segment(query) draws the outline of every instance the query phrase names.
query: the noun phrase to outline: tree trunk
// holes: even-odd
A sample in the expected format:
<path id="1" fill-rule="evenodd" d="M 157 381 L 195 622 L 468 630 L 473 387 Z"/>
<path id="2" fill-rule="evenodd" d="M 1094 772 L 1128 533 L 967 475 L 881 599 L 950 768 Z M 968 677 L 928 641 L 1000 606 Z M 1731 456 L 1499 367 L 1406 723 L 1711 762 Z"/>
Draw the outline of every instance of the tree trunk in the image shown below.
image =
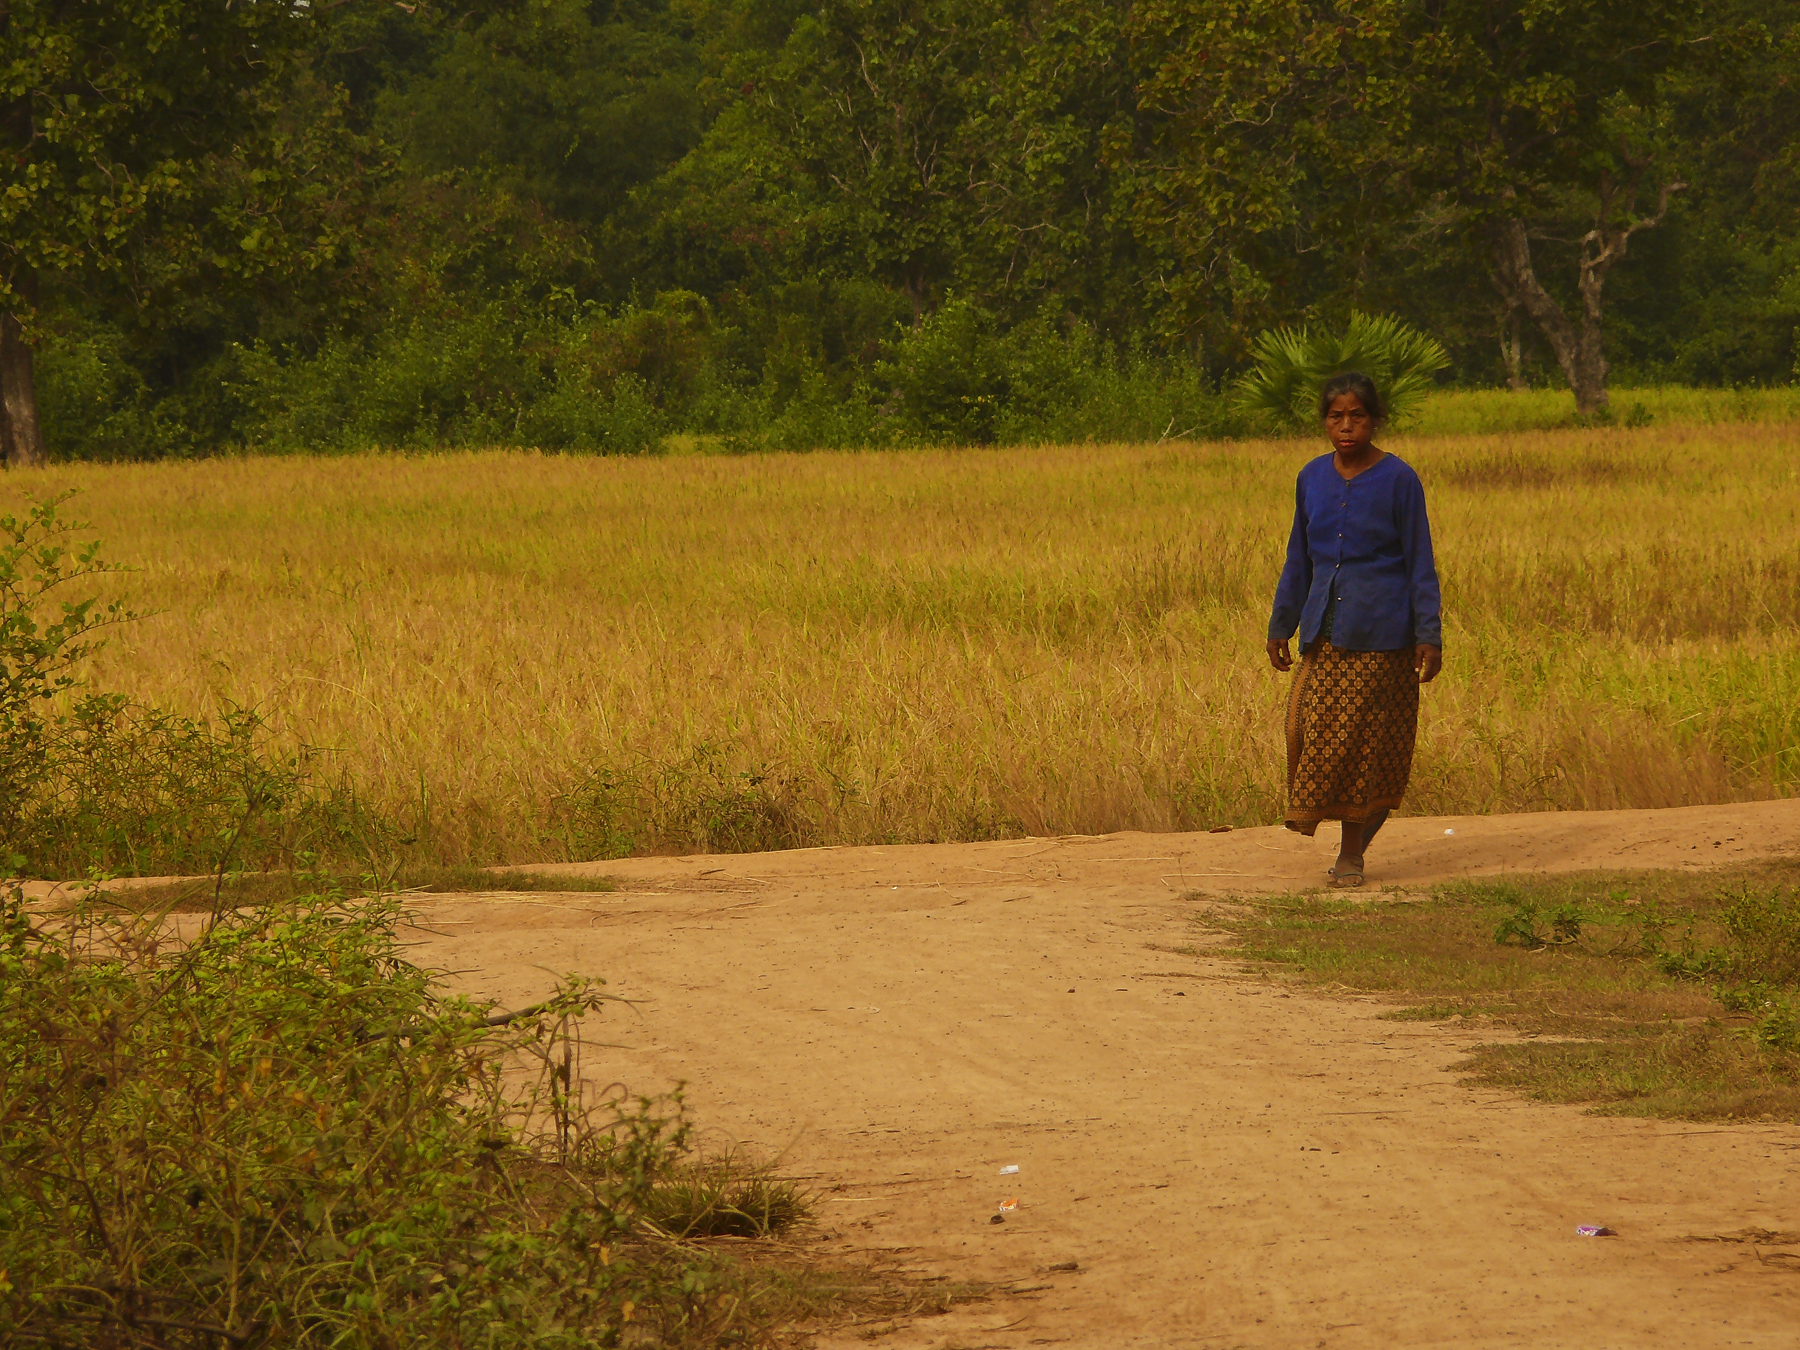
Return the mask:
<path id="1" fill-rule="evenodd" d="M 25 340 L 18 318 L 12 313 L 0 314 L 0 441 L 8 468 L 42 465 L 47 458 L 38 418 L 32 350 Z"/>
<path id="2" fill-rule="evenodd" d="M 1593 285 L 1591 298 L 1585 284 L 1580 326 L 1572 322 L 1536 277 L 1525 223 L 1518 219 L 1505 219 L 1494 228 L 1494 268 L 1510 303 L 1532 316 L 1549 345 L 1574 393 L 1578 414 L 1592 414 L 1605 406 L 1607 399 L 1599 284 Z"/>
<path id="3" fill-rule="evenodd" d="M 38 296 L 36 274 L 15 262 L 11 285 L 11 304 L 0 310 L 0 452 L 7 467 L 40 466 L 46 459 L 38 418 L 32 353 L 24 338 L 17 309 L 34 310 Z M 30 94 L 12 97 L 0 112 L 0 133 L 9 152 L 17 154 L 20 165 L 26 162 L 25 152 L 34 135 Z M 0 0 L 0 36 L 11 37 L 10 0 Z"/>
<path id="4" fill-rule="evenodd" d="M 1601 173 L 1592 227 L 1579 241 L 1578 287 L 1581 298 L 1579 322 L 1572 322 L 1535 276 L 1526 222 L 1515 217 L 1501 219 L 1493 227 L 1491 239 L 1496 277 L 1509 306 L 1529 312 L 1550 344 L 1574 394 L 1579 415 L 1603 411 L 1608 401 L 1604 352 L 1602 290 L 1609 269 L 1626 255 L 1630 238 L 1639 230 L 1656 227 L 1665 218 L 1672 195 L 1686 189 L 1686 183 L 1666 180 L 1659 189 L 1655 215 L 1616 222 L 1612 207 L 1621 197 L 1628 207 L 1636 201 L 1651 158 L 1634 156 L 1622 146 L 1626 172 L 1623 183 L 1609 171 Z"/>
<path id="5" fill-rule="evenodd" d="M 1523 373 L 1523 352 L 1521 327 L 1518 307 L 1509 307 L 1504 322 L 1501 335 L 1501 347 L 1503 359 L 1507 372 L 1507 388 L 1513 392 L 1527 392 L 1530 387 Z"/>

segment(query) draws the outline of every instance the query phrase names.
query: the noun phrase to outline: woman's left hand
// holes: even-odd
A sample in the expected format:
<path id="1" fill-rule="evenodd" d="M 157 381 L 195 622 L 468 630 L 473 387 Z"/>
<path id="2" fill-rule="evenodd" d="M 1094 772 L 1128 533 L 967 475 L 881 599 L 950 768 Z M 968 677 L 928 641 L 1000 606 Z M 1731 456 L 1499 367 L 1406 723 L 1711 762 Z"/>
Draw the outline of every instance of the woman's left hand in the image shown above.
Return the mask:
<path id="1" fill-rule="evenodd" d="M 1442 666 L 1441 648 L 1425 644 L 1418 644 L 1415 649 L 1415 669 L 1418 674 L 1418 679 L 1421 684 L 1429 683 L 1440 673 Z"/>

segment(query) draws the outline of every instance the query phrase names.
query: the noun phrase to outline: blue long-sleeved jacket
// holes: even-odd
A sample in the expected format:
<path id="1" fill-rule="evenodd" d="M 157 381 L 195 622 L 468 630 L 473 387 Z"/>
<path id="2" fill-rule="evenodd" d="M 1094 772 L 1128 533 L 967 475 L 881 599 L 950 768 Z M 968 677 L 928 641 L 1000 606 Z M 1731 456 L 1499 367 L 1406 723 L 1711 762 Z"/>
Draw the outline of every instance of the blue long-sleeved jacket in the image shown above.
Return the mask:
<path id="1" fill-rule="evenodd" d="M 1442 647 L 1439 588 L 1422 483 L 1411 468 L 1391 452 L 1348 482 L 1339 475 L 1328 452 L 1302 467 L 1296 482 L 1296 510 L 1283 571 L 1276 590 L 1268 633 L 1270 639 L 1286 639 L 1298 632 L 1302 650 L 1318 635 L 1329 597 L 1338 597 L 1330 643 L 1345 650 L 1391 650 L 1425 644 Z"/>

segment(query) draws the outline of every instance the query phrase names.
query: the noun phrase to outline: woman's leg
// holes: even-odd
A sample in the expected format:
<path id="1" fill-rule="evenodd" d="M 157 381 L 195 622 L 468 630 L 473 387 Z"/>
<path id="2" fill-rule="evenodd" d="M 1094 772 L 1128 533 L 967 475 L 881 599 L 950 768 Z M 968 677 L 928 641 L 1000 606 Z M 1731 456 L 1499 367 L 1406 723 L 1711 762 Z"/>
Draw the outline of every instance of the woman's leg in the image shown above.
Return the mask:
<path id="1" fill-rule="evenodd" d="M 1334 884 L 1342 886 L 1360 886 L 1367 848 L 1388 817 L 1388 810 L 1384 809 L 1364 822 L 1343 821 L 1340 851 L 1336 864 L 1331 872 Z"/>
<path id="2" fill-rule="evenodd" d="M 1339 855 L 1331 872 L 1332 884 L 1338 887 L 1354 887 L 1362 884 L 1364 841 L 1364 827 L 1360 822 L 1342 821 L 1342 834 Z"/>

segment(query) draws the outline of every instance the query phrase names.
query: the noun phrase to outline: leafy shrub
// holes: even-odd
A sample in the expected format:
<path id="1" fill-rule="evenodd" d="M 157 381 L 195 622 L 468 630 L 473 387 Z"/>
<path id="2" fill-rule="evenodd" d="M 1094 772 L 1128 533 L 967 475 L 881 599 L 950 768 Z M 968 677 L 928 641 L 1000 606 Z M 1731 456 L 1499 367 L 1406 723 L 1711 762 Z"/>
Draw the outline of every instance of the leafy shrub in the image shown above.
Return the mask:
<path id="1" fill-rule="evenodd" d="M 1291 427 L 1312 427 L 1317 421 L 1317 401 L 1321 387 L 1332 375 L 1358 370 L 1374 380 L 1393 418 L 1403 418 L 1415 409 L 1432 387 L 1435 374 L 1449 365 L 1448 355 L 1438 342 L 1395 317 L 1357 313 L 1340 333 L 1312 328 L 1266 330 L 1252 345 L 1253 367 L 1235 383 L 1235 403 L 1244 411 L 1266 414 Z"/>
<path id="2" fill-rule="evenodd" d="M 1800 1012 L 1791 1001 L 1784 1000 L 1778 1003 L 1771 1001 L 1770 1010 L 1759 1021 L 1755 1034 L 1758 1043 L 1768 1049 L 1789 1052 L 1800 1052 Z"/>
<path id="3" fill-rule="evenodd" d="M 1494 940 L 1497 945 L 1517 945 L 1533 950 L 1552 945 L 1567 945 L 1580 940 L 1584 919 L 1579 908 L 1571 903 L 1559 904 L 1544 917 L 1534 902 L 1520 898 L 1512 887 L 1502 886 L 1495 890 L 1495 899 L 1510 900 L 1515 906 L 1513 912 L 1503 918 L 1494 931 Z M 1541 917 L 1549 918 L 1550 932 L 1547 937 L 1539 931 L 1538 925 Z"/>
<path id="4" fill-rule="evenodd" d="M 1011 374 L 1010 395 L 998 423 L 998 439 L 1005 443 L 1038 442 L 1046 443 L 1152 441 L 1233 435 L 1249 430 L 1247 422 L 1222 399 L 1197 363 L 1177 356 L 1160 356 L 1141 350 L 1122 350 L 1104 341 L 1091 326 L 1042 315 L 1007 334 L 1006 357 Z"/>
<path id="5" fill-rule="evenodd" d="M 133 458 L 196 453 L 207 447 L 207 427 L 231 425 L 249 448 L 283 454 L 498 445 L 604 453 L 654 453 L 676 429 L 720 438 L 730 451 L 1156 439 L 1235 434 L 1249 427 L 1192 360 L 1114 347 L 1091 326 L 1050 311 L 1008 327 L 997 314 L 955 298 L 917 323 L 900 318 L 901 300 L 878 286 L 821 283 L 789 285 L 755 302 L 713 304 L 685 290 L 660 293 L 649 303 L 608 311 L 553 285 L 545 295 L 513 285 L 477 304 L 425 303 L 363 332 L 335 331 L 314 345 L 253 343 L 231 347 L 206 369 L 215 407 L 189 407 L 168 390 L 151 401 L 116 332 L 73 330 L 51 362 L 58 453 L 68 457 Z"/>
<path id="6" fill-rule="evenodd" d="M 874 377 L 891 392 L 900 418 L 912 437 L 929 443 L 993 444 L 1001 414 L 1013 387 L 1013 377 L 994 315 L 966 300 L 952 299 L 895 342 L 892 357 L 876 364 Z"/>
<path id="7" fill-rule="evenodd" d="M 237 351 L 238 395 L 253 412 L 246 434 L 256 448 L 287 452 L 500 445 L 635 454 L 658 449 L 671 424 L 661 400 L 691 386 L 706 339 L 695 321 L 659 312 L 628 311 L 614 319 L 597 310 L 570 314 L 559 296 L 541 304 L 510 295 L 473 309 L 412 318 L 360 340 L 333 338 L 311 354 L 248 347 Z"/>
<path id="8" fill-rule="evenodd" d="M 50 771 L 47 707 L 53 699 L 77 686 L 75 667 L 97 647 L 96 630 L 132 617 L 120 604 L 102 607 L 97 597 L 69 599 L 66 587 L 81 579 L 117 570 L 99 560 L 99 543 L 75 544 L 81 527 L 58 513 L 71 494 L 33 504 L 23 516 L 0 515 L 0 844 L 11 850 L 22 841 L 30 803 Z"/>
<path id="9" fill-rule="evenodd" d="M 324 896 L 223 916 L 182 947 L 167 951 L 159 922 L 95 909 L 36 922 L 15 889 L 0 907 L 0 1342 L 78 1347 L 520 1347 L 601 1346 L 633 1341 L 716 1344 L 753 1337 L 723 1264 L 657 1239 L 649 1216 L 672 1212 L 659 1190 L 678 1176 L 685 1135 L 678 1107 L 584 1090 L 574 1027 L 603 1001 L 594 984 L 575 980 L 520 1017 L 435 995 L 429 975 L 401 959 L 396 901 Z"/>
<path id="10" fill-rule="evenodd" d="M 366 862 L 391 852 L 400 834 L 390 823 L 369 815 L 350 786 L 326 779 L 313 752 L 282 750 L 254 709 L 228 706 L 216 722 L 133 703 L 115 695 L 89 694 L 46 725 L 45 754 L 32 790 L 19 807 L 10 844 L 19 870 L 28 875 L 69 878 L 97 870 L 114 875 L 197 874 L 227 869 L 292 867 L 301 857 L 318 856 Z"/>
<path id="11" fill-rule="evenodd" d="M 516 440 L 534 448 L 618 454 L 643 454 L 658 451 L 669 428 L 668 418 L 656 405 L 644 380 L 631 372 L 616 376 L 609 388 L 591 388 L 560 377 L 555 387 L 521 412 Z"/>
<path id="12" fill-rule="evenodd" d="M 258 413 L 247 439 L 257 447 L 284 451 L 345 450 L 515 443 L 520 417 L 554 383 L 527 348 L 526 332 L 514 305 L 499 299 L 473 309 L 412 317 L 362 341 L 332 339 L 313 355 L 289 354 L 286 360 L 264 347 L 241 352 L 245 399 Z"/>
<path id="13" fill-rule="evenodd" d="M 47 334 L 36 360 L 36 391 L 50 454 L 57 459 L 131 460 L 187 451 L 193 440 L 191 429 L 171 424 L 171 414 L 178 410 L 166 391 L 155 392 L 129 355 L 124 331 L 115 326 L 66 321 Z"/>
<path id="14" fill-rule="evenodd" d="M 874 377 L 885 389 L 902 439 L 931 444 L 966 444 L 1156 440 L 1232 434 L 1245 429 L 1245 421 L 1219 398 L 1196 363 L 1115 349 L 1090 326 L 1045 313 L 1003 332 L 994 315 L 955 299 L 893 343 L 891 356 L 874 367 Z"/>
<path id="15" fill-rule="evenodd" d="M 1730 941 L 1729 972 L 1746 974 L 1784 988 L 1800 989 L 1800 893 L 1774 888 L 1757 893 L 1746 888 L 1718 918 Z"/>
<path id="16" fill-rule="evenodd" d="M 732 453 L 878 447 L 896 444 L 901 429 L 890 411 L 882 406 L 879 393 L 860 380 L 846 384 L 815 368 L 802 373 L 795 388 L 786 389 L 770 378 L 753 387 L 734 386 L 721 378 L 701 394 L 694 425 L 722 435 L 725 450 Z"/>

